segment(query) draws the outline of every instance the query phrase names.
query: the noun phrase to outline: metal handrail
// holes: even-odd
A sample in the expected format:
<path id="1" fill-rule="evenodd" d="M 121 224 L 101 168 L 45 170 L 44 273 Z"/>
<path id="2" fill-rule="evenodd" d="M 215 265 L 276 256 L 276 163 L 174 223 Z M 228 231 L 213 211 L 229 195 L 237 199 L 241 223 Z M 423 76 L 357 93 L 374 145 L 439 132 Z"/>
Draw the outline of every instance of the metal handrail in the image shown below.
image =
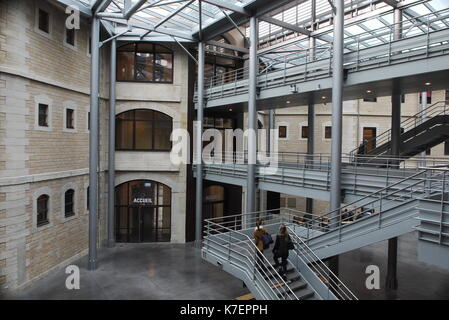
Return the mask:
<path id="1" fill-rule="evenodd" d="M 439 115 L 448 113 L 446 109 L 449 109 L 449 105 L 448 107 L 449 100 L 442 100 L 444 101 L 439 101 L 422 110 L 410 117 L 402 121 L 400 127 L 404 129 L 404 134 L 408 131 L 413 129 L 422 124 L 426 120 Z M 358 155 L 359 148 L 363 146 L 364 150 L 366 150 L 366 146 L 371 143 L 375 142 L 376 146 L 373 150 L 374 150 L 380 147 L 385 143 L 391 140 L 391 128 L 382 133 L 364 142 L 356 148 L 350 151 L 351 156 Z M 422 121 L 418 121 L 423 114 L 427 119 Z M 442 110 L 436 111 L 437 106 L 439 110 L 442 106 Z M 391 149 L 389 148 L 383 152 L 387 152 Z M 369 152 L 364 155 L 369 156 Z M 377 157 L 373 157 L 377 159 Z"/>
<path id="2" fill-rule="evenodd" d="M 255 254 L 253 255 L 250 251 L 246 251 L 250 254 L 247 257 L 250 262 L 253 261 L 254 263 L 254 272 L 260 272 L 261 269 L 264 272 L 262 276 L 263 279 L 268 278 L 272 282 L 270 287 L 272 290 L 277 289 L 277 295 L 281 294 L 281 296 L 293 297 L 297 299 L 299 298 L 296 295 L 280 275 L 277 271 L 267 259 L 261 252 L 250 238 L 246 234 L 211 221 L 213 219 L 206 219 L 205 221 L 206 225 L 212 224 L 216 226 L 229 232 L 235 232 L 247 239 L 246 244 L 250 243 L 249 247 L 253 249 Z M 258 258 L 256 257 L 257 253 L 262 260 L 264 260 L 265 265 L 263 266 L 266 267 L 271 268 L 271 273 L 270 275 L 266 273 L 262 267 L 259 271 L 257 267 Z M 208 228 L 208 233 L 205 238 L 205 241 L 209 241 L 211 240 Z M 273 283 L 270 276 L 273 276 L 278 279 L 277 283 Z M 287 289 L 283 291 L 279 290 L 279 287 L 283 287 Z M 229 248 L 227 249 L 231 250 L 230 248 L 231 242 L 228 243 Z M 254 260 L 249 259 L 253 256 Z M 205 247 L 207 251 L 207 243 Z M 243 247 L 240 248 L 244 249 Z M 239 242 L 242 243 L 242 241 Z M 278 285 L 281 284 L 281 286 Z"/>
<path id="3" fill-rule="evenodd" d="M 296 244 L 295 249 L 297 252 L 298 258 L 303 260 L 303 262 L 307 265 L 317 274 L 323 278 L 327 281 L 328 290 L 332 289 L 334 294 L 338 295 L 337 298 L 349 300 L 358 300 L 354 293 L 331 271 L 327 266 L 306 243 L 287 225 L 286 228 L 290 231 L 289 235 Z"/>

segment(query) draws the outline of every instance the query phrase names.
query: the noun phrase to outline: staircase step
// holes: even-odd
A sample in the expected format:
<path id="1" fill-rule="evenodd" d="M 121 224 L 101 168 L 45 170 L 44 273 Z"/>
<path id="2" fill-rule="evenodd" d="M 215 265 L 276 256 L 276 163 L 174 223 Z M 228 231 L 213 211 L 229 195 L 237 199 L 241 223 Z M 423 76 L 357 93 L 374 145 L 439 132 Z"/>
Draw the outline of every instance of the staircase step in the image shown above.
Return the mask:
<path id="1" fill-rule="evenodd" d="M 232 300 L 245 300 L 247 301 L 251 300 L 255 300 L 255 298 L 253 294 L 249 293 L 235 298 Z"/>
<path id="2" fill-rule="evenodd" d="M 308 285 L 305 282 L 297 280 L 297 281 L 287 283 L 287 284 L 294 293 L 299 292 L 302 290 L 306 289 Z M 280 297 L 287 292 L 288 294 L 292 294 L 290 292 L 284 284 L 279 284 L 278 288 L 280 287 L 278 295 Z"/>
<path id="3" fill-rule="evenodd" d="M 309 289 L 307 287 L 296 291 L 294 291 L 295 295 L 301 300 L 304 300 L 311 299 L 315 294 L 313 290 Z"/>

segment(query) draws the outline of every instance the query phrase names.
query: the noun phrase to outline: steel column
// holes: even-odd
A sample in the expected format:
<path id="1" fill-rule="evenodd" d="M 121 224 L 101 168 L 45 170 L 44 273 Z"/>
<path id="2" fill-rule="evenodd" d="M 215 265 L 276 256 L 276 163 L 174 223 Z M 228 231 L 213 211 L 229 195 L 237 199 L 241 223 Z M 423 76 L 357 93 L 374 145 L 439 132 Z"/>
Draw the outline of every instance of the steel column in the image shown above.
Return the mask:
<path id="1" fill-rule="evenodd" d="M 330 194 L 330 207 L 331 211 L 337 210 L 341 207 L 341 164 L 342 142 L 342 104 L 343 82 L 343 40 L 344 18 L 344 0 L 334 0 L 335 7 L 334 20 L 333 58 L 333 67 L 332 72 L 333 76 L 332 83 L 332 129 L 331 152 L 331 171 Z M 331 216 L 331 223 L 334 222 L 339 213 L 338 211 L 334 211 Z M 336 226 L 335 222 L 333 225 Z"/>
<path id="2" fill-rule="evenodd" d="M 308 105 L 308 127 L 307 148 L 307 154 L 309 155 L 308 159 L 309 163 L 313 163 L 314 145 L 314 130 L 315 116 L 315 112 L 314 103 L 312 99 L 310 99 Z M 306 212 L 309 213 L 313 213 L 313 199 L 311 198 L 306 198 Z"/>
<path id="3" fill-rule="evenodd" d="M 195 219 L 195 246 L 199 248 L 201 247 L 202 218 L 203 196 L 203 174 L 202 151 L 202 138 L 204 118 L 204 77 L 205 55 L 205 43 L 201 40 L 198 44 L 198 71 L 197 82 L 198 86 L 197 91 L 198 100 L 197 107 L 197 123 L 195 140 L 196 138 L 196 149 L 195 151 L 197 159 L 196 170 L 196 196 Z"/>
<path id="4" fill-rule="evenodd" d="M 91 33 L 91 67 L 90 100 L 90 121 L 89 144 L 89 241 L 88 264 L 88 270 L 95 270 L 97 267 L 97 227 L 98 205 L 98 162 L 99 156 L 98 152 L 99 142 L 99 127 L 98 123 L 99 105 L 99 42 L 100 22 L 98 18 L 94 17 L 92 18 Z"/>
<path id="5" fill-rule="evenodd" d="M 391 129 L 391 155 L 396 157 L 400 155 L 400 146 L 401 124 L 401 96 L 399 79 L 393 79 L 391 100 L 392 104 Z M 397 249 L 398 245 L 397 243 L 398 239 L 396 237 L 388 240 L 388 261 L 387 266 L 386 287 L 389 289 L 397 289 Z M 394 27 L 392 31 L 394 40 L 400 39 L 402 34 L 402 11 L 395 8 L 393 18 Z M 399 166 L 399 161 L 394 162 L 394 166 Z"/>
<path id="6" fill-rule="evenodd" d="M 271 130 L 275 129 L 275 111 L 274 109 L 270 109 L 269 112 L 268 126 L 267 139 L 267 150 L 269 155 L 271 155 L 272 150 L 271 149 L 271 136 L 272 132 Z M 273 139 L 276 139 L 276 137 L 273 137 Z"/>
<path id="7" fill-rule="evenodd" d="M 255 212 L 256 196 L 256 185 L 255 174 L 257 155 L 257 109 L 256 105 L 257 93 L 257 74 L 258 70 L 257 51 L 258 42 L 257 21 L 255 17 L 250 17 L 250 42 L 249 65 L 249 90 L 248 113 L 248 163 L 247 186 L 246 213 Z"/>
<path id="8" fill-rule="evenodd" d="M 115 242 L 114 226 L 115 220 L 115 179 L 115 121 L 116 99 L 116 43 L 117 45 L 116 39 L 111 40 L 110 55 L 110 62 L 109 105 L 109 139 L 108 162 L 108 238 L 108 247 L 115 247 Z"/>
<path id="9" fill-rule="evenodd" d="M 424 123 L 426 121 L 425 116 L 426 118 L 425 111 L 424 111 L 427 107 L 427 92 L 425 91 L 424 90 L 421 94 L 421 106 L 420 104 L 421 109 L 420 124 Z M 422 159 L 423 157 L 421 165 L 424 167 L 426 166 L 426 158 L 425 160 L 426 155 L 426 151 L 423 151 L 421 154 Z"/>

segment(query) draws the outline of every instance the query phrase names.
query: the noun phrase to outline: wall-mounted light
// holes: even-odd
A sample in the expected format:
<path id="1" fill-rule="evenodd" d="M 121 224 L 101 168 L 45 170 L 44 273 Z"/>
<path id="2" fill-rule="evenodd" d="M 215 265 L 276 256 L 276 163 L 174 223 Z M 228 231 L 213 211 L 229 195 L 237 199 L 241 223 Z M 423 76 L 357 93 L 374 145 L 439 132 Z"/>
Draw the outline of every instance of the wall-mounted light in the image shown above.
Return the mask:
<path id="1" fill-rule="evenodd" d="M 367 91 L 366 89 L 366 93 L 370 94 L 371 92 L 372 94 L 372 91 L 368 89 Z"/>

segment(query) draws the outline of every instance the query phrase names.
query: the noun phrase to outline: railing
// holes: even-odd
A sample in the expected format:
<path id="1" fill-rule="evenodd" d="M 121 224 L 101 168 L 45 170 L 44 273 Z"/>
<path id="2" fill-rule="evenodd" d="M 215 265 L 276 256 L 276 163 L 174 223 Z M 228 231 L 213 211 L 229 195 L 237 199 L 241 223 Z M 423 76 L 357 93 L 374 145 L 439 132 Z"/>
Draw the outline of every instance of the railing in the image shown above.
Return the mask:
<path id="1" fill-rule="evenodd" d="M 270 296 L 280 296 L 288 299 L 297 298 L 288 285 L 267 259 L 263 255 L 263 260 L 257 260 L 257 251 L 260 252 L 249 237 L 248 234 L 252 234 L 256 221 L 260 218 L 252 214 L 241 214 L 216 218 L 206 219 L 204 227 L 205 231 L 205 235 L 203 243 L 203 249 L 207 252 L 213 252 L 217 250 L 221 251 L 221 257 L 238 267 L 245 263 L 248 275 L 251 279 L 251 272 L 260 272 L 262 265 L 257 262 L 262 261 L 264 266 L 270 269 L 270 273 L 262 271 L 258 279 L 264 279 L 264 289 L 270 288 L 272 294 Z M 350 300 L 357 299 L 356 297 L 329 269 L 304 242 L 292 232 L 290 233 L 295 245 L 295 250 L 299 257 L 304 263 L 327 287 L 338 299 Z M 292 216 L 275 214 L 267 215 L 265 211 L 264 220 L 265 223 L 263 227 L 273 233 L 277 230 L 280 224 L 291 220 Z M 300 266 L 295 266 L 299 272 Z M 288 290 L 278 290 L 285 287 Z"/>
<path id="2" fill-rule="evenodd" d="M 207 254 L 217 254 L 231 264 L 239 268 L 243 268 L 247 275 L 254 283 L 262 288 L 265 294 L 269 293 L 267 298 L 274 299 L 299 300 L 298 298 L 289 286 L 277 271 L 256 246 L 253 240 L 247 235 L 238 230 L 239 225 L 235 224 L 231 228 L 219 222 L 221 218 L 205 219 L 203 249 Z"/>
<path id="3" fill-rule="evenodd" d="M 324 233 L 338 231 L 339 234 L 338 241 L 341 241 L 341 236 L 344 228 L 350 225 L 356 221 L 366 219 L 374 216 L 378 216 L 376 229 L 380 229 L 384 221 L 384 214 L 388 211 L 402 207 L 405 204 L 410 203 L 416 199 L 421 199 L 440 195 L 443 199 L 447 192 L 448 182 L 445 169 L 439 168 L 426 168 L 421 171 L 409 177 L 367 196 L 361 198 L 351 203 L 344 205 L 336 210 L 331 211 L 323 215 L 312 215 L 304 212 L 300 220 L 296 219 L 296 223 L 301 229 L 299 235 L 309 240 Z M 387 192 L 393 187 L 408 181 L 410 182 L 407 186 L 397 189 L 392 192 Z M 410 210 L 410 208 L 405 208 L 405 210 Z M 319 233 L 313 232 L 318 231 Z"/>
<path id="4" fill-rule="evenodd" d="M 364 156 L 354 158 L 349 155 L 342 155 L 342 181 L 345 189 L 360 194 L 361 188 L 370 194 L 374 188 L 380 188 L 389 186 L 400 179 L 407 178 L 420 171 L 420 166 L 424 165 L 432 167 L 448 165 L 447 158 L 414 157 L 410 159 L 398 157 L 379 157 L 383 165 L 364 162 Z M 285 185 L 300 186 L 328 191 L 330 187 L 331 154 L 279 153 L 271 155 L 277 159 L 276 163 L 271 163 L 275 167 L 268 168 L 270 164 L 258 164 L 256 174 L 259 182 L 281 183 Z M 208 163 L 203 167 L 206 174 L 243 178 L 247 175 L 247 169 L 245 165 L 248 161 L 245 152 L 223 154 L 225 162 L 215 161 Z M 376 183 L 367 184 L 367 181 L 371 176 Z M 403 187 L 399 184 L 397 188 Z"/>
<path id="5" fill-rule="evenodd" d="M 344 45 L 345 49 L 344 67 L 350 71 L 357 71 L 362 69 L 373 68 L 398 62 L 407 61 L 412 57 L 421 57 L 426 58 L 435 53 L 444 50 L 449 43 L 447 37 L 433 35 L 447 27 L 440 28 L 438 22 L 449 17 L 449 9 L 444 9 L 436 12 L 412 18 L 405 18 L 401 23 L 393 24 L 352 36 L 346 37 Z M 332 74 L 332 44 L 326 44 L 298 51 L 281 59 L 269 60 L 266 66 L 259 69 L 258 80 L 258 87 L 263 88 L 294 84 L 312 79 L 328 77 Z M 211 77 L 205 85 L 208 90 L 206 97 L 210 99 L 239 94 L 246 93 L 248 89 L 248 68 L 242 68 Z M 408 42 L 408 40 L 418 36 L 426 36 L 426 42 Z M 401 39 L 393 39 L 393 30 L 401 30 Z M 263 56 L 267 56 L 270 52 L 264 52 Z"/>
<path id="6" fill-rule="evenodd" d="M 291 229 L 288 225 L 287 228 L 290 232 L 289 234 L 295 246 L 295 250 L 299 259 L 313 271 L 327 286 L 329 291 L 331 291 L 338 299 L 343 300 L 358 300 L 356 296 L 352 292 L 327 266 L 315 253 L 312 249 L 308 247 L 306 243 Z M 301 270 L 301 268 L 298 264 L 296 269 Z"/>
<path id="7" fill-rule="evenodd" d="M 391 129 L 390 129 L 364 142 L 358 147 L 350 151 L 350 155 L 355 158 L 365 155 L 365 160 L 377 159 L 381 156 L 389 153 L 391 146 L 387 146 L 377 155 L 376 150 L 391 141 Z M 443 115 L 449 115 L 449 100 L 439 101 L 401 122 L 400 127 L 404 134 L 422 124 L 426 121 L 436 116 Z M 375 147 L 371 150 L 367 152 L 366 151 L 368 145 L 374 145 Z"/>

